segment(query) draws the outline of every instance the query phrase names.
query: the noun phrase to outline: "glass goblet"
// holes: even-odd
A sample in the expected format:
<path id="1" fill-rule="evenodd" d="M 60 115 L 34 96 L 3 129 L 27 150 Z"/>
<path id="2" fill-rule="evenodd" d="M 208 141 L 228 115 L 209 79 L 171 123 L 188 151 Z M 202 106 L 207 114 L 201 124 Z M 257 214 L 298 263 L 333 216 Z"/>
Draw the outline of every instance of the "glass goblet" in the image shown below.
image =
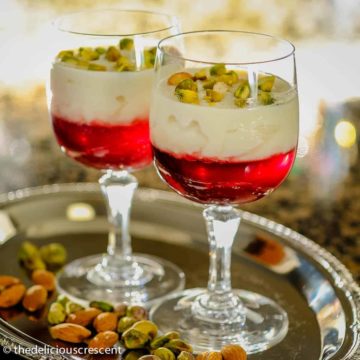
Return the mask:
<path id="1" fill-rule="evenodd" d="M 190 289 L 170 296 L 152 309 L 151 317 L 159 326 L 160 330 L 166 332 L 176 325 L 184 338 L 192 343 L 197 351 L 220 349 L 224 344 L 241 343 L 249 354 L 269 348 L 283 339 L 288 329 L 288 318 L 286 313 L 276 301 L 257 293 L 232 288 L 230 266 L 232 245 L 242 217 L 233 206 L 261 199 L 275 190 L 289 174 L 295 158 L 298 138 L 298 107 L 294 47 L 288 42 L 268 35 L 235 31 L 200 31 L 174 35 L 162 40 L 158 47 L 154 93 L 150 113 L 150 131 L 156 167 L 162 179 L 181 196 L 206 206 L 203 214 L 206 222 L 210 249 L 210 263 L 208 289 Z"/>
<path id="2" fill-rule="evenodd" d="M 99 180 L 100 186 L 108 207 L 108 218 L 111 228 L 106 255 L 100 254 L 78 259 L 68 264 L 58 276 L 58 290 L 77 300 L 102 299 L 112 301 L 126 301 L 132 303 L 150 303 L 158 298 L 183 287 L 184 275 L 178 267 L 164 259 L 144 254 L 133 254 L 129 229 L 129 217 L 133 195 L 138 183 L 131 173 L 152 163 L 152 153 L 149 137 L 149 101 L 154 74 L 153 69 L 157 45 L 160 39 L 178 32 L 178 24 L 176 18 L 167 15 L 144 11 L 130 10 L 91 10 L 65 15 L 56 21 L 54 39 L 58 51 L 52 63 L 48 96 L 52 125 L 57 140 L 61 148 L 68 156 L 85 165 L 100 170 L 104 173 Z"/>

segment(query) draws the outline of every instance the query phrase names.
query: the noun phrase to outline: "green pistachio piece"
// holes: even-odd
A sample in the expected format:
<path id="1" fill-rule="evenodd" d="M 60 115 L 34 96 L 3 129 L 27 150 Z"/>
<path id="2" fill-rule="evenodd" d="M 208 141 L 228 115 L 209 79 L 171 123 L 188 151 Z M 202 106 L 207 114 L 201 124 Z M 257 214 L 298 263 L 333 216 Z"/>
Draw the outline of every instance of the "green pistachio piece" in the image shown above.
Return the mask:
<path id="1" fill-rule="evenodd" d="M 175 89 L 175 91 L 179 89 L 189 90 L 196 91 L 198 90 L 197 84 L 192 79 L 188 78 L 189 79 L 185 79 L 178 83 L 178 84 Z"/>
<path id="2" fill-rule="evenodd" d="M 58 53 L 57 58 L 62 60 L 65 57 L 73 57 L 74 55 L 74 51 L 72 50 L 63 50 Z"/>
<path id="3" fill-rule="evenodd" d="M 148 316 L 147 310 L 143 307 L 138 305 L 132 305 L 127 308 L 126 316 L 135 318 L 137 320 L 146 320 Z"/>
<path id="4" fill-rule="evenodd" d="M 19 262 L 20 261 L 24 261 L 29 258 L 34 257 L 36 257 L 40 255 L 38 247 L 31 242 L 29 241 L 25 241 L 23 242 L 22 242 L 18 255 Z"/>
<path id="5" fill-rule="evenodd" d="M 106 50 L 105 57 L 108 61 L 114 62 L 118 60 L 121 56 L 120 52 L 115 46 L 111 46 Z"/>
<path id="6" fill-rule="evenodd" d="M 173 339 L 177 339 L 180 338 L 180 334 L 178 332 L 174 331 L 170 332 L 169 332 L 161 336 L 156 338 L 150 343 L 150 347 L 151 349 L 155 349 L 161 347 L 168 342 Z"/>
<path id="7" fill-rule="evenodd" d="M 250 87 L 248 81 L 244 79 L 241 79 L 240 82 L 239 86 L 237 88 L 234 93 L 234 96 L 237 98 L 245 99 L 246 100 L 250 95 Z"/>
<path id="8" fill-rule="evenodd" d="M 189 352 L 185 351 L 183 351 L 178 355 L 177 360 L 195 360 L 195 358 L 193 354 Z"/>
<path id="9" fill-rule="evenodd" d="M 235 98 L 234 103 L 236 106 L 242 108 L 246 106 L 247 102 L 246 100 L 240 99 Z"/>
<path id="10" fill-rule="evenodd" d="M 270 92 L 264 91 L 259 91 L 258 94 L 258 100 L 261 104 L 265 105 L 269 105 L 274 103 L 274 100 Z"/>
<path id="11" fill-rule="evenodd" d="M 88 66 L 88 70 L 95 71 L 105 71 L 107 70 L 106 66 L 98 64 L 90 63 Z"/>
<path id="12" fill-rule="evenodd" d="M 201 69 L 200 71 L 196 72 L 195 73 L 193 77 L 193 80 L 199 80 L 203 81 L 207 79 L 207 73 L 206 69 Z"/>
<path id="13" fill-rule="evenodd" d="M 158 356 L 154 355 L 145 355 L 140 358 L 138 359 L 141 360 L 161 360 Z"/>
<path id="14" fill-rule="evenodd" d="M 66 312 L 64 307 L 61 303 L 57 302 L 53 302 L 55 303 L 52 303 L 49 309 L 48 315 L 47 317 L 49 324 L 54 325 L 56 325 L 64 322 L 66 318 Z"/>
<path id="15" fill-rule="evenodd" d="M 190 90 L 181 89 L 177 89 L 176 91 L 175 89 L 175 94 L 179 101 L 184 103 L 188 103 L 197 104 L 199 103 L 198 93 L 196 91 Z"/>
<path id="16" fill-rule="evenodd" d="M 79 59 L 86 61 L 96 60 L 99 59 L 99 54 L 97 51 L 90 47 L 82 47 L 80 48 L 79 49 Z"/>
<path id="17" fill-rule="evenodd" d="M 216 84 L 216 80 L 214 79 L 209 79 L 205 81 L 204 80 L 202 87 L 203 85 L 203 89 L 213 89 L 214 85 Z"/>
<path id="18" fill-rule="evenodd" d="M 158 328 L 152 321 L 146 320 L 143 320 L 136 322 L 131 328 L 142 332 L 148 336 L 151 340 L 155 338 L 157 334 L 158 330 Z"/>
<path id="19" fill-rule="evenodd" d="M 65 309 L 67 314 L 71 314 L 76 312 L 80 310 L 84 310 L 84 307 L 79 304 L 76 303 L 71 301 L 68 301 L 65 306 Z"/>
<path id="20" fill-rule="evenodd" d="M 143 53 L 144 65 L 145 68 L 153 68 L 155 63 L 156 53 L 156 47 L 152 47 L 154 48 L 146 49 L 145 49 Z"/>
<path id="21" fill-rule="evenodd" d="M 91 301 L 89 305 L 91 307 L 93 307 L 99 309 L 104 312 L 112 312 L 114 308 L 113 305 L 107 302 L 101 301 Z"/>
<path id="22" fill-rule="evenodd" d="M 123 50 L 128 50 L 128 51 L 133 49 L 134 45 L 134 43 L 133 39 L 129 38 L 124 38 L 120 40 L 119 45 L 120 49 Z"/>
<path id="23" fill-rule="evenodd" d="M 260 76 L 258 82 L 258 88 L 263 91 L 270 92 L 272 89 L 275 81 L 275 77 L 274 75 L 271 75 L 267 76 Z"/>
<path id="24" fill-rule="evenodd" d="M 59 267 L 65 264 L 67 257 L 67 252 L 65 248 L 62 244 L 58 243 L 50 243 L 50 244 L 42 246 L 40 249 L 41 258 L 48 266 L 53 267 Z M 82 61 L 78 61 L 77 66 L 82 66 Z M 88 66 L 87 62 L 85 66 Z"/>
<path id="25" fill-rule="evenodd" d="M 122 340 L 126 349 L 140 349 L 144 347 L 149 340 L 149 336 L 146 334 L 142 332 L 132 328 L 131 328 L 127 330 L 122 334 Z"/>
<path id="26" fill-rule="evenodd" d="M 219 102 L 224 98 L 224 94 L 211 89 L 207 89 L 206 92 L 205 100 L 209 102 L 210 103 Z"/>
<path id="27" fill-rule="evenodd" d="M 183 351 L 192 352 L 192 347 L 184 341 L 180 339 L 175 339 L 171 340 L 163 346 L 165 347 L 172 351 L 172 352 L 176 354 L 180 354 Z"/>
<path id="28" fill-rule="evenodd" d="M 238 75 L 235 71 L 231 70 L 232 71 L 229 71 L 225 74 L 218 76 L 217 79 L 218 81 L 223 82 L 228 85 L 230 86 L 234 84 L 239 80 L 239 76 Z"/>
<path id="29" fill-rule="evenodd" d="M 61 62 L 63 62 L 71 65 L 75 65 L 75 67 L 78 63 L 80 61 L 76 58 L 72 56 L 63 56 L 65 57 L 61 58 Z"/>
<path id="30" fill-rule="evenodd" d="M 127 316 L 123 316 L 125 317 L 120 318 L 118 322 L 117 329 L 118 333 L 122 333 L 126 331 L 127 329 L 131 328 L 133 324 L 135 324 L 138 320 L 132 317 Z"/>
<path id="31" fill-rule="evenodd" d="M 136 350 L 126 351 L 125 354 L 122 355 L 122 358 L 125 360 L 137 360 L 148 353 L 147 352 L 145 349 L 139 349 L 141 350 Z"/>
<path id="32" fill-rule="evenodd" d="M 121 56 L 117 61 L 115 66 L 114 67 L 115 70 L 120 72 L 125 71 L 133 71 L 135 70 L 135 66 L 134 65 L 127 57 L 123 56 Z"/>
<path id="33" fill-rule="evenodd" d="M 214 64 L 210 69 L 210 75 L 213 76 L 217 76 L 225 74 L 227 70 L 226 71 L 226 66 L 223 64 Z"/>
<path id="34" fill-rule="evenodd" d="M 70 301 L 68 297 L 62 294 L 58 295 L 58 296 L 56 300 L 56 302 L 60 303 L 64 308 L 69 301 Z"/>
<path id="35" fill-rule="evenodd" d="M 186 79 L 191 79 L 192 77 L 192 75 L 190 73 L 184 72 L 173 73 L 168 79 L 167 82 L 168 85 L 173 85 L 177 86 L 180 82 Z"/>
<path id="36" fill-rule="evenodd" d="M 99 55 L 101 55 L 105 53 L 106 52 L 106 48 L 104 47 L 96 47 L 95 50 Z"/>
<path id="37" fill-rule="evenodd" d="M 164 347 L 160 347 L 152 352 L 152 354 L 157 356 L 162 360 L 176 360 L 176 358 L 173 352 L 170 350 Z"/>
<path id="38" fill-rule="evenodd" d="M 46 269 L 46 265 L 42 259 L 38 247 L 29 241 L 24 241 L 21 245 L 18 255 L 19 262 L 24 266 L 27 270 L 32 271 L 39 269 Z"/>

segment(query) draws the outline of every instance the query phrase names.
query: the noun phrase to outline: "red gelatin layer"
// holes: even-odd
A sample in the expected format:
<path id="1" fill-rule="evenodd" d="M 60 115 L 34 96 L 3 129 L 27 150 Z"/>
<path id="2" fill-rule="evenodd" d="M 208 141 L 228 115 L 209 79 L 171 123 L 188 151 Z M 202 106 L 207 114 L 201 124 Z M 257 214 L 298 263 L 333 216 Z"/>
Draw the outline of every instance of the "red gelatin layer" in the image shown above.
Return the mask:
<path id="1" fill-rule="evenodd" d="M 134 169 L 141 168 L 151 163 L 152 159 L 152 152 L 149 137 L 149 125 L 148 118 L 142 119 L 136 119 L 129 124 L 112 124 L 99 121 L 93 121 L 89 123 L 71 121 L 52 114 L 52 121 L 55 134 L 60 145 L 63 150 L 68 155 L 77 161 L 94 168 L 101 169 L 112 169 L 116 170 L 125 169 Z"/>
<path id="2" fill-rule="evenodd" d="M 211 204 L 239 204 L 254 201 L 268 194 L 278 187 L 287 176 L 290 171 L 295 158 L 296 152 L 295 148 L 285 153 L 276 154 L 264 159 L 251 161 L 226 161 L 214 159 L 206 159 L 188 155 L 176 155 L 153 147 L 156 165 L 161 177 L 176 191 L 185 197 L 200 203 Z"/>

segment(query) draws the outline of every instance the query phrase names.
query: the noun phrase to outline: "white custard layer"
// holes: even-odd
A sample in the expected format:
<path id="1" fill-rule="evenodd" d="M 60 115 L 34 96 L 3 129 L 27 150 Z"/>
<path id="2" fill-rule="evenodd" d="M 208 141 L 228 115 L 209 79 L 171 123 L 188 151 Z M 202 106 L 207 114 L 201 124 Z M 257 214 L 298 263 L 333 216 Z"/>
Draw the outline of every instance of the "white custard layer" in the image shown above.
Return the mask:
<path id="1" fill-rule="evenodd" d="M 75 122 L 90 122 L 95 120 L 110 123 L 129 123 L 136 119 L 142 118 L 147 118 L 149 114 L 150 96 L 154 73 L 153 69 L 140 71 L 124 72 L 102 71 L 92 71 L 74 68 L 60 63 L 55 63 L 51 71 L 51 89 L 52 93 L 51 108 L 52 113 Z"/>
<path id="2" fill-rule="evenodd" d="M 296 146 L 298 134 L 298 99 L 295 93 L 284 102 L 270 105 L 262 105 L 250 108 L 239 108 L 233 105 L 233 100 L 228 107 L 221 103 L 211 106 L 203 104 L 199 105 L 182 103 L 173 95 L 174 88 L 161 83 L 154 93 L 150 116 L 151 140 L 154 146 L 162 150 L 181 155 L 192 155 L 204 158 L 214 158 L 222 160 L 242 161 L 263 159 L 275 154 L 288 152 Z"/>

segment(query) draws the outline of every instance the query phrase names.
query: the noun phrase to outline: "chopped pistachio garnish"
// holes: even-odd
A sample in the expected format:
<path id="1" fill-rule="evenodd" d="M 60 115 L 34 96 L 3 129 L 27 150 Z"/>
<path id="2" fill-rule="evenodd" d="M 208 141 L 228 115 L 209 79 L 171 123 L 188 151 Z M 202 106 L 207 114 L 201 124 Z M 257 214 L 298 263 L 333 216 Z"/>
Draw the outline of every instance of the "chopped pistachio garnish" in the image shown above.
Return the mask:
<path id="1" fill-rule="evenodd" d="M 170 76 L 167 81 L 168 85 L 177 85 L 182 81 L 186 79 L 191 79 L 192 77 L 193 76 L 189 73 L 185 72 L 179 72 Z"/>
<path id="2" fill-rule="evenodd" d="M 216 80 L 214 79 L 209 79 L 205 81 L 204 80 L 203 87 L 205 89 L 212 89 L 216 83 Z"/>
<path id="3" fill-rule="evenodd" d="M 129 38 L 124 38 L 120 40 L 119 45 L 120 49 L 123 50 L 129 50 L 129 51 L 133 49 L 134 45 L 134 43 L 133 39 Z"/>
<path id="4" fill-rule="evenodd" d="M 126 57 L 125 56 L 121 56 L 117 61 L 115 66 L 114 67 L 115 70 L 120 72 L 125 71 L 133 71 L 135 68 L 134 64 Z"/>
<path id="5" fill-rule="evenodd" d="M 61 59 L 62 60 L 64 59 L 62 58 L 67 58 L 75 56 L 74 55 L 74 54 L 73 50 L 63 50 L 58 53 L 57 58 Z"/>
<path id="6" fill-rule="evenodd" d="M 225 74 L 227 70 L 224 64 L 214 64 L 210 69 L 210 75 L 215 76 L 217 76 Z"/>
<path id="7" fill-rule="evenodd" d="M 211 89 L 207 89 L 206 91 L 206 95 L 204 99 L 210 103 L 216 102 L 220 102 L 224 97 L 224 93 L 219 92 Z"/>
<path id="8" fill-rule="evenodd" d="M 217 79 L 219 81 L 221 81 L 225 83 L 230 86 L 234 84 L 239 80 L 239 76 L 238 75 L 235 71 L 231 70 L 224 74 L 219 76 Z"/>
<path id="9" fill-rule="evenodd" d="M 62 61 L 60 62 L 64 62 L 68 64 L 77 65 L 78 61 L 78 59 L 73 56 L 68 55 L 64 55 L 60 60 Z"/>
<path id="10" fill-rule="evenodd" d="M 246 100 L 240 99 L 241 98 L 237 98 L 234 100 L 234 104 L 237 106 L 242 108 L 245 107 L 247 103 Z"/>
<path id="11" fill-rule="evenodd" d="M 206 69 L 203 69 L 197 72 L 196 71 L 193 77 L 193 80 L 200 80 L 202 81 L 207 79 L 207 74 Z"/>
<path id="12" fill-rule="evenodd" d="M 199 102 L 198 94 L 196 91 L 184 89 L 176 89 L 175 92 L 175 94 L 179 100 L 180 101 L 186 103 L 198 104 Z"/>
<path id="13" fill-rule="evenodd" d="M 274 101 L 273 97 L 272 97 L 270 92 L 266 91 L 261 91 L 261 89 L 258 93 L 258 100 L 261 104 L 265 105 L 269 105 L 273 103 L 274 103 Z"/>
<path id="14" fill-rule="evenodd" d="M 152 47 L 154 48 L 146 49 L 145 49 L 143 53 L 144 57 L 144 67 L 147 68 L 153 68 L 155 63 L 156 51 L 156 47 Z"/>
<path id="15" fill-rule="evenodd" d="M 175 91 L 178 89 L 182 89 L 195 91 L 196 92 L 198 90 L 196 82 L 195 82 L 191 79 L 184 79 L 176 86 Z"/>
<path id="16" fill-rule="evenodd" d="M 79 48 L 79 57 L 81 60 L 88 61 L 95 60 L 99 59 L 99 53 L 92 48 L 90 47 L 83 47 Z"/>
<path id="17" fill-rule="evenodd" d="M 270 76 L 265 76 L 259 77 L 258 86 L 259 89 L 263 91 L 269 92 L 272 90 L 275 80 L 275 76 L 273 75 L 268 75 Z"/>
<path id="18" fill-rule="evenodd" d="M 109 61 L 115 62 L 116 61 L 121 57 L 120 51 L 115 47 L 114 46 L 110 46 L 107 50 L 105 54 L 105 58 Z"/>
<path id="19" fill-rule="evenodd" d="M 239 86 L 237 88 L 234 93 L 234 97 L 239 99 L 246 100 L 250 95 L 250 88 L 248 80 L 242 79 L 241 78 Z"/>
<path id="20" fill-rule="evenodd" d="M 89 62 L 76 58 L 72 56 L 66 56 L 61 59 L 62 62 L 72 65 L 76 65 L 75 66 L 83 69 L 87 69 L 89 64 Z"/>
<path id="21" fill-rule="evenodd" d="M 95 50 L 99 55 L 101 55 L 105 53 L 106 52 L 106 48 L 102 47 L 96 47 Z"/>
<path id="22" fill-rule="evenodd" d="M 88 70 L 97 71 L 105 71 L 107 70 L 106 66 L 98 64 L 90 63 L 88 66 Z"/>

